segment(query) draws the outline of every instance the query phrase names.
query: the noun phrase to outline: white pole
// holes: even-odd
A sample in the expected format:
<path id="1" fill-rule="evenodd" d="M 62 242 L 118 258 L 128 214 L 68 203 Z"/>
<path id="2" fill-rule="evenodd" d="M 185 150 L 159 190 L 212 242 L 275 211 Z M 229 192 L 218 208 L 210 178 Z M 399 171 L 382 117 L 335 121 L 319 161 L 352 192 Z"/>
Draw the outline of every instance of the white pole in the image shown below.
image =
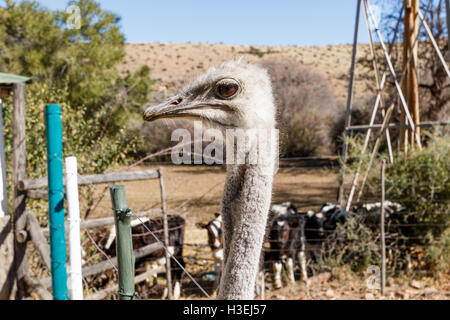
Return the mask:
<path id="1" fill-rule="evenodd" d="M 68 209 L 69 235 L 69 259 L 70 263 L 69 276 L 69 287 L 70 295 L 72 300 L 83 300 L 82 271 L 80 237 L 80 216 L 78 192 L 77 171 L 77 157 L 70 157 L 65 158 L 66 172 L 66 186 Z"/>
<path id="2" fill-rule="evenodd" d="M 0 213 L 0 218 L 8 215 L 8 198 L 7 193 L 6 170 L 5 156 L 4 145 L 3 123 L 2 114 L 2 101 L 0 98 L 0 159 L 0 176 L 1 174 L 0 181 L 0 200 L 1 204 Z"/>

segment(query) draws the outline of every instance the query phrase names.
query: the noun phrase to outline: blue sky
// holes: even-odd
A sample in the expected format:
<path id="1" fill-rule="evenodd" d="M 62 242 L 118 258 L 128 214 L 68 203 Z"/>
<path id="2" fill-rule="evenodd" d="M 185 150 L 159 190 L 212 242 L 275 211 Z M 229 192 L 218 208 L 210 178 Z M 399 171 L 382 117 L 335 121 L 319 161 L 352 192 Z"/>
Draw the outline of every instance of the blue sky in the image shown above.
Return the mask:
<path id="1" fill-rule="evenodd" d="M 335 44 L 347 44 L 352 42 L 356 7 L 356 0 L 234 0 L 219 1 L 210 0 L 97 0 L 104 8 L 121 16 L 121 26 L 128 42 L 157 42 L 174 43 L 199 42 L 256 45 L 292 45 L 307 46 Z M 64 10 L 69 2 L 62 0 L 38 0 L 42 5 L 52 9 Z M 368 43 L 368 37 L 363 18 L 361 19 L 359 42 Z"/>

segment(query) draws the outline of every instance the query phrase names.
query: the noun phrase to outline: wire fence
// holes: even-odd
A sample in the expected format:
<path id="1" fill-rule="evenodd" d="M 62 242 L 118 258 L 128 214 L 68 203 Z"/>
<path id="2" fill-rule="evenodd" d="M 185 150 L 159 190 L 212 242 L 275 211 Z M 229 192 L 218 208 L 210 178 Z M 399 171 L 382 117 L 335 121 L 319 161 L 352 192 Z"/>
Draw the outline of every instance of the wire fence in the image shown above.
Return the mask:
<path id="1" fill-rule="evenodd" d="M 171 267 L 171 272 L 183 272 L 183 285 L 182 294 L 188 296 L 203 297 L 210 298 L 216 288 L 215 262 L 208 244 L 191 242 L 178 246 L 170 246 L 176 249 L 185 249 L 182 257 L 186 263 L 185 267 L 172 255 L 171 259 L 176 260 L 176 265 Z M 84 266 L 92 266 L 103 263 L 109 264 L 109 267 L 103 267 L 105 270 L 97 274 L 90 274 L 83 277 L 84 289 L 86 293 L 98 293 L 117 282 L 117 263 L 104 247 L 109 234 L 109 227 L 96 228 L 98 229 L 84 230 L 81 237 L 82 243 Z M 414 247 L 416 251 L 422 251 L 440 244 L 441 238 L 437 237 L 432 239 L 427 235 L 405 235 L 390 231 L 394 229 L 411 228 L 415 230 L 441 228 L 441 224 L 432 222 L 414 223 L 392 223 L 389 217 L 404 216 L 405 212 L 394 212 L 388 212 L 386 224 L 387 232 L 386 237 L 387 241 L 386 248 L 392 251 L 406 251 Z M 91 184 L 84 187 L 84 192 L 80 192 L 80 198 L 83 203 L 83 208 L 86 216 L 94 215 L 101 202 L 105 201 L 108 193 L 106 187 Z M 142 298 L 151 297 L 156 298 L 161 295 L 166 281 L 157 275 L 149 275 L 147 279 L 136 284 Z M 324 271 L 332 269 L 334 265 L 328 264 L 313 255 L 307 259 L 308 273 L 314 275 Z M 161 242 L 162 230 L 151 230 L 140 217 L 134 216 L 147 231 L 143 234 L 133 234 L 133 239 L 138 239 L 143 236 L 152 236 L 156 241 Z M 273 279 L 272 266 L 273 261 L 264 261 L 264 269 L 266 276 L 266 288 L 271 288 Z M 144 273 L 150 261 L 147 256 L 136 259 L 136 270 L 140 273 Z M 178 211 L 192 202 L 199 201 L 221 183 L 217 183 L 200 197 L 185 201 L 171 211 Z M 301 210 L 310 208 L 316 211 L 325 203 L 321 201 L 304 201 Z M 333 232 L 325 230 L 325 237 L 309 237 L 306 241 L 310 244 L 322 243 Z M 278 249 L 270 249 L 270 244 L 278 241 L 273 239 L 266 239 L 265 246 L 263 253 L 285 253 Z M 425 266 L 420 266 L 408 271 L 420 275 L 430 274 L 430 270 Z M 367 198 L 353 205 L 357 207 L 365 203 L 380 201 L 375 198 Z M 405 270 L 388 269 L 388 274 L 393 276 L 404 274 Z M 361 248 L 361 244 L 352 244 L 347 245 L 347 250 L 355 251 Z M 402 264 L 406 265 L 416 258 L 403 256 Z M 150 210 L 158 207 L 160 203 L 147 204 L 145 210 Z M 368 228 L 375 229 L 379 228 L 379 223 L 366 223 Z M 159 285 L 154 285 L 149 281 L 152 277 L 159 278 Z M 450 199 L 432 199 L 437 203 L 449 203 Z M 401 199 L 401 203 L 415 203 L 415 199 Z M 408 216 L 420 216 L 423 212 L 407 212 Z M 295 275 L 299 280 L 300 270 L 297 262 L 295 271 Z M 448 215 L 450 211 L 434 212 L 434 215 Z M 154 218 L 162 212 L 157 209 L 158 213 L 148 214 L 148 218 Z M 376 235 L 369 246 L 376 246 L 378 239 Z M 169 233 L 179 228 L 185 228 L 186 224 L 169 229 Z M 116 298 L 116 294 L 112 291 L 105 297 Z M 424 183 L 415 186 L 416 188 L 429 186 Z M 318 230 L 313 228 L 305 228 L 305 232 Z M 293 228 L 292 231 L 300 232 L 300 228 Z M 39 262 L 40 269 L 46 267 Z M 339 236 L 333 241 L 340 242 Z M 203 235 L 206 239 L 206 230 Z M 317 248 L 313 251 L 317 252 Z"/>

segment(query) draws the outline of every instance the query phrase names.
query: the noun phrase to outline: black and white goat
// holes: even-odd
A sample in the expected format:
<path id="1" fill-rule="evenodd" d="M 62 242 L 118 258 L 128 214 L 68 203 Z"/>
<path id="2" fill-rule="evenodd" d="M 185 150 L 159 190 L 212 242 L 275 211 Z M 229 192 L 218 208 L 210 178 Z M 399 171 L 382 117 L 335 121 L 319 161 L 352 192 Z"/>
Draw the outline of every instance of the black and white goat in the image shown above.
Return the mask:
<path id="1" fill-rule="evenodd" d="M 222 268 L 223 260 L 223 240 L 222 221 L 222 217 L 220 213 L 216 213 L 215 218 L 207 223 L 198 223 L 195 225 L 199 228 L 206 229 L 208 238 L 208 243 L 213 255 L 215 270 L 215 281 L 216 289 L 219 283 Z"/>
<path id="2" fill-rule="evenodd" d="M 273 205 L 271 209 L 272 215 L 272 219 L 269 228 L 268 239 L 270 247 L 268 253 L 265 258 L 271 262 L 273 271 L 274 281 L 274 287 L 278 288 L 282 287 L 282 275 L 283 266 L 286 271 L 289 284 L 295 282 L 294 269 L 296 260 L 299 262 L 302 274 L 302 278 L 306 281 L 306 271 L 305 248 L 305 216 L 301 213 L 288 201 L 279 205 Z"/>

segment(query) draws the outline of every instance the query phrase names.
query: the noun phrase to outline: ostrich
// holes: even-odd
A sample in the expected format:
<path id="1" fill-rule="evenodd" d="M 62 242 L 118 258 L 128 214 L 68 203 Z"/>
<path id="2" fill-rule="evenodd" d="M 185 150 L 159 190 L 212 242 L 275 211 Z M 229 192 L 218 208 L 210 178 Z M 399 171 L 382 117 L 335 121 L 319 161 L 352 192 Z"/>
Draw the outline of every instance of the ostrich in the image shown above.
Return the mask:
<path id="1" fill-rule="evenodd" d="M 232 146 L 237 149 L 236 156 L 246 156 L 245 161 L 231 164 L 227 157 L 227 174 L 222 201 L 222 210 L 224 233 L 224 251 L 223 272 L 216 298 L 230 300 L 253 299 L 256 280 L 272 193 L 272 187 L 279 141 L 271 133 L 276 133 L 275 106 L 270 79 L 266 70 L 256 65 L 246 63 L 239 60 L 231 60 L 216 68 L 212 68 L 187 85 L 175 96 L 147 108 L 143 115 L 145 121 L 152 121 L 157 119 L 182 117 L 201 121 L 205 124 L 220 130 L 226 134 L 231 129 L 245 131 L 245 149 L 233 140 Z M 254 163 L 247 160 L 257 154 L 265 160 Z M 262 139 L 257 132 L 271 132 Z"/>

